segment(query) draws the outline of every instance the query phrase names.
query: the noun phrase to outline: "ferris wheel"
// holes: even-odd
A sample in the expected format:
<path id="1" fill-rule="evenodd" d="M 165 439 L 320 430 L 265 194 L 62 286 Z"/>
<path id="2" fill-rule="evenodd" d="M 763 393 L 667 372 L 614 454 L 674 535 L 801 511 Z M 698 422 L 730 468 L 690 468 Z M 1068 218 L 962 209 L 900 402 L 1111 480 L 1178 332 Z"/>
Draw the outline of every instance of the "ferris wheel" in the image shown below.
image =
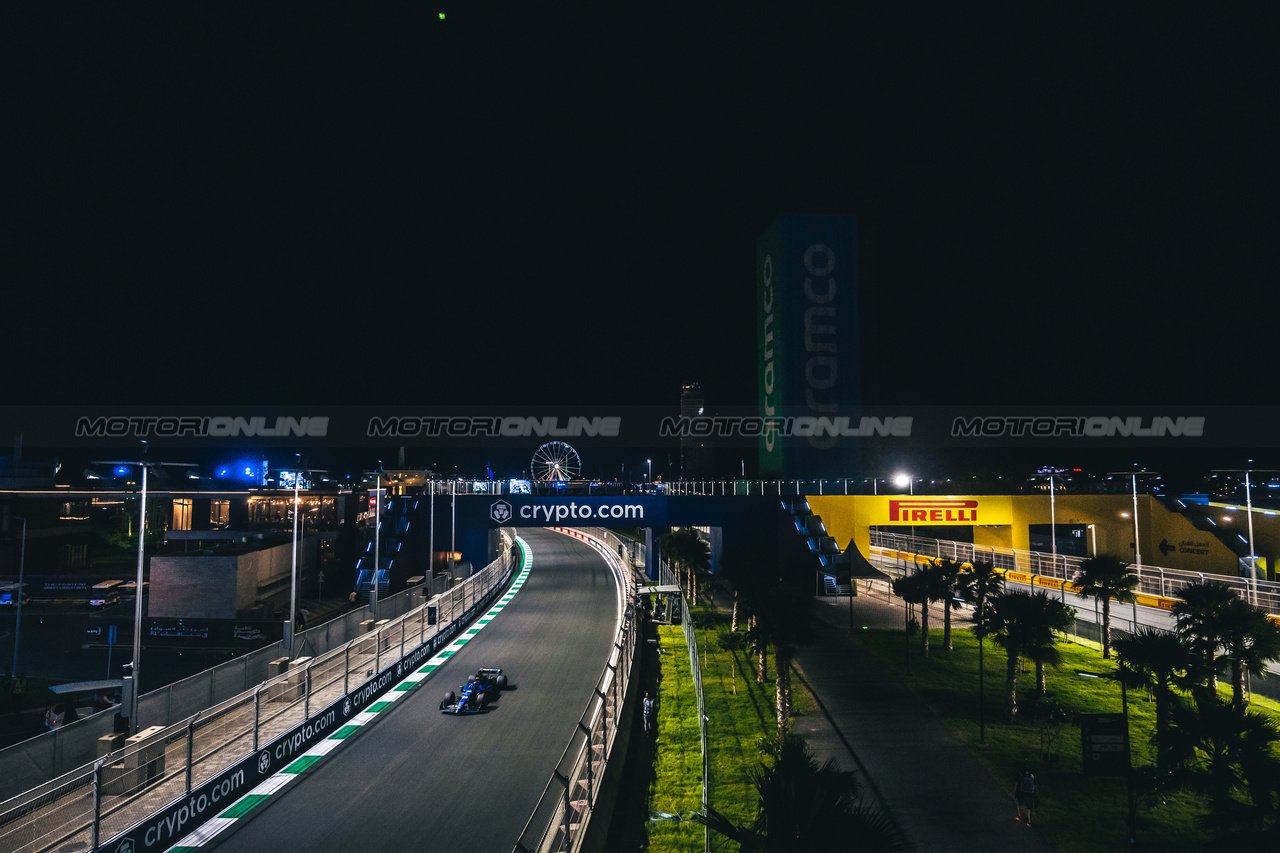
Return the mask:
<path id="1" fill-rule="evenodd" d="M 553 441 L 542 444 L 534 453 L 531 464 L 531 473 L 534 479 L 540 481 L 565 481 L 577 479 L 581 472 L 581 461 L 578 453 L 570 444 L 560 441 Z"/>

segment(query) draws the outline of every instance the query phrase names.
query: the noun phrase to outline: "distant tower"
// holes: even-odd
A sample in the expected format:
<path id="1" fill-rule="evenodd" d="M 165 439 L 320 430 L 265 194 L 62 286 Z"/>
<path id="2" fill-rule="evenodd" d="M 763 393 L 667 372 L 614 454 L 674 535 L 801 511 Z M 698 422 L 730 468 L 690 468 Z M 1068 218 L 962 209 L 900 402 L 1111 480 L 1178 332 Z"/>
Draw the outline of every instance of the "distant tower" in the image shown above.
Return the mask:
<path id="1" fill-rule="evenodd" d="M 773 221 L 757 242 L 756 308 L 757 318 L 758 413 L 761 418 L 818 420 L 846 416 L 857 422 L 864 391 L 864 368 L 874 357 L 874 307 L 870 304 L 871 289 L 861 287 L 858 263 L 858 231 L 855 217 L 782 214 Z M 766 428 L 759 441 L 759 469 L 762 477 L 817 477 L 858 469 L 858 446 L 824 434 L 784 437 Z"/>
<path id="2" fill-rule="evenodd" d="M 707 438 L 688 435 L 682 435 L 680 439 L 680 478 L 686 480 L 705 478 L 709 476 L 707 460 L 709 451 L 706 445 Z M 705 397 L 699 383 L 693 382 L 682 385 L 681 390 L 679 415 L 682 419 L 703 416 L 705 408 Z"/>

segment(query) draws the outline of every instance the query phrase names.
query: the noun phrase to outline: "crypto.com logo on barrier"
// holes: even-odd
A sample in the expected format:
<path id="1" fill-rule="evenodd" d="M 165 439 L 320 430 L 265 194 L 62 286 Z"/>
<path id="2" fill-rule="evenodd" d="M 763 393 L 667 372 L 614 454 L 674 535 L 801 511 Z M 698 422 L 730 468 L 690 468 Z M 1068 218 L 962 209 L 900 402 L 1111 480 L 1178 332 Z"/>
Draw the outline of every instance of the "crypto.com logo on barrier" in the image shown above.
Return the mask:
<path id="1" fill-rule="evenodd" d="M 490 516 L 492 520 L 499 524 L 504 524 L 512 517 L 512 507 L 506 500 L 499 500 L 492 504 L 490 510 Z"/>

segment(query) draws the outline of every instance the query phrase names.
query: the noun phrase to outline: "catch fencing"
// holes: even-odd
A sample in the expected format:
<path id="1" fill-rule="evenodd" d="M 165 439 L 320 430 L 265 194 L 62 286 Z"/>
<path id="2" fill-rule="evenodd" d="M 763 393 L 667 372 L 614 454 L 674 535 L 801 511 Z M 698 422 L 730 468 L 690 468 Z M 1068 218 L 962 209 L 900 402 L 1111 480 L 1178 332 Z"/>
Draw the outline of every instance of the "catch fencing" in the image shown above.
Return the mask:
<path id="1" fill-rule="evenodd" d="M 679 596 L 680 614 L 683 634 L 690 660 L 692 680 L 695 686 L 696 704 L 699 726 L 702 763 L 702 815 L 708 814 L 710 795 L 709 755 L 707 718 L 705 707 L 702 676 L 697 646 L 696 634 L 685 597 L 683 593 Z M 666 561 L 660 561 L 660 582 L 664 585 L 678 585 Z M 711 830 L 708 825 L 704 830 L 704 851 L 710 851 Z"/>
<path id="2" fill-rule="evenodd" d="M 549 528 L 585 541 L 602 554 L 618 581 L 618 627 L 610 657 L 572 737 L 513 849 L 517 853 L 574 853 L 582 849 L 589 823 L 600 801 L 603 774 L 611 757 L 632 676 L 632 668 L 639 641 L 636 608 L 631 600 L 629 580 L 635 569 L 618 554 L 621 545 L 625 551 L 625 543 L 609 531 L 601 528 L 587 528 L 588 532 L 564 528 Z"/>
<path id="3" fill-rule="evenodd" d="M 290 655 L 284 639 L 138 697 L 140 724 L 166 727 L 175 725 L 203 710 L 213 708 L 273 677 L 272 663 Z M 0 750 L 0 802 L 71 772 L 95 760 L 101 737 L 112 735 L 117 708 L 111 708 Z M 422 586 L 417 586 L 378 601 L 376 610 L 366 606 L 297 634 L 294 640 L 295 656 L 319 657 L 365 634 L 370 623 L 397 618 L 422 604 Z"/>
<path id="4" fill-rule="evenodd" d="M 118 748 L 82 767 L 0 803 L 0 849 L 9 853 L 39 853 L 57 850 L 96 850 L 105 844 L 136 837 L 132 849 L 166 849 L 239 798 L 284 759 L 291 759 L 313 741 L 332 733 L 349 716 L 394 685 L 392 674 L 443 646 L 502 590 L 514 571 L 513 533 L 503 528 L 501 556 L 457 586 L 396 617 L 379 620 L 369 632 L 326 653 L 288 661 L 288 670 L 212 707 L 202 707 L 177 724 L 144 728 Z M 168 692 L 167 713 L 199 699 L 199 693 Z"/>
<path id="5" fill-rule="evenodd" d="M 972 562 L 974 558 L 991 562 L 996 568 L 1022 572 L 1037 578 L 1059 578 L 1069 581 L 1075 577 L 1082 558 L 1057 556 L 1059 575 L 1047 571 L 1055 562 L 1050 554 L 1002 549 L 976 548 L 968 543 L 905 536 L 872 531 L 871 559 L 884 571 L 900 574 L 913 573 L 918 566 L 916 555 Z M 1184 585 L 1211 580 L 1225 583 L 1246 600 L 1249 590 L 1248 579 L 1143 566 L 1141 571 L 1142 581 L 1140 593 L 1161 597 L 1166 605 Z M 1168 631 L 1168 625 L 1139 621 L 1139 608 L 1136 601 L 1132 608 L 1113 605 L 1110 615 L 1112 638 L 1131 635 L 1142 627 Z M 1060 633 L 1086 643 L 1101 644 L 1103 627 L 1096 611 L 1092 621 L 1078 616 Z M 1280 671 L 1271 663 L 1263 675 L 1246 675 L 1250 692 L 1280 700 Z M 1256 591 L 1260 608 L 1275 614 L 1276 583 L 1258 581 Z M 861 581 L 867 590 L 878 597 L 879 581 Z M 884 582 L 883 593 L 886 601 L 893 599 L 890 583 Z M 930 614 L 943 615 L 943 604 L 932 604 Z"/>
<path id="6" fill-rule="evenodd" d="M 990 562 L 997 568 L 1023 572 L 1041 577 L 1074 581 L 1084 557 L 981 545 L 872 530 L 870 538 L 871 547 L 931 557 L 971 562 L 976 559 Z M 1140 578 L 1139 593 L 1177 599 L 1178 590 L 1190 584 L 1208 581 L 1220 582 L 1231 588 L 1243 599 L 1268 613 L 1280 614 L 1280 583 L 1249 578 L 1172 569 L 1145 565 L 1136 568 Z"/>

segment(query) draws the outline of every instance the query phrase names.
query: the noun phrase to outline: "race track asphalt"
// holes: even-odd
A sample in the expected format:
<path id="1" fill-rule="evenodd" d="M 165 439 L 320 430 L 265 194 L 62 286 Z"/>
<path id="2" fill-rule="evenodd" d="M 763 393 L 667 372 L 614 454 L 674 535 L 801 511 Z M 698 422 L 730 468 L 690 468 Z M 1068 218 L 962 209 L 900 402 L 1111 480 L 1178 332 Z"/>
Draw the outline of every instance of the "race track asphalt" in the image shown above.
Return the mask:
<path id="1" fill-rule="evenodd" d="M 387 851 L 424 850 L 511 851 L 548 782 L 605 667 L 617 623 L 616 581 L 602 558 L 584 543 L 554 532 L 530 528 L 519 531 L 534 556 L 526 584 L 500 614 L 426 681 L 345 745 L 306 773 L 303 778 L 212 843 L 221 851 Z M 439 712 L 440 699 L 479 667 L 502 667 L 512 686 L 484 713 L 456 717 Z"/>

